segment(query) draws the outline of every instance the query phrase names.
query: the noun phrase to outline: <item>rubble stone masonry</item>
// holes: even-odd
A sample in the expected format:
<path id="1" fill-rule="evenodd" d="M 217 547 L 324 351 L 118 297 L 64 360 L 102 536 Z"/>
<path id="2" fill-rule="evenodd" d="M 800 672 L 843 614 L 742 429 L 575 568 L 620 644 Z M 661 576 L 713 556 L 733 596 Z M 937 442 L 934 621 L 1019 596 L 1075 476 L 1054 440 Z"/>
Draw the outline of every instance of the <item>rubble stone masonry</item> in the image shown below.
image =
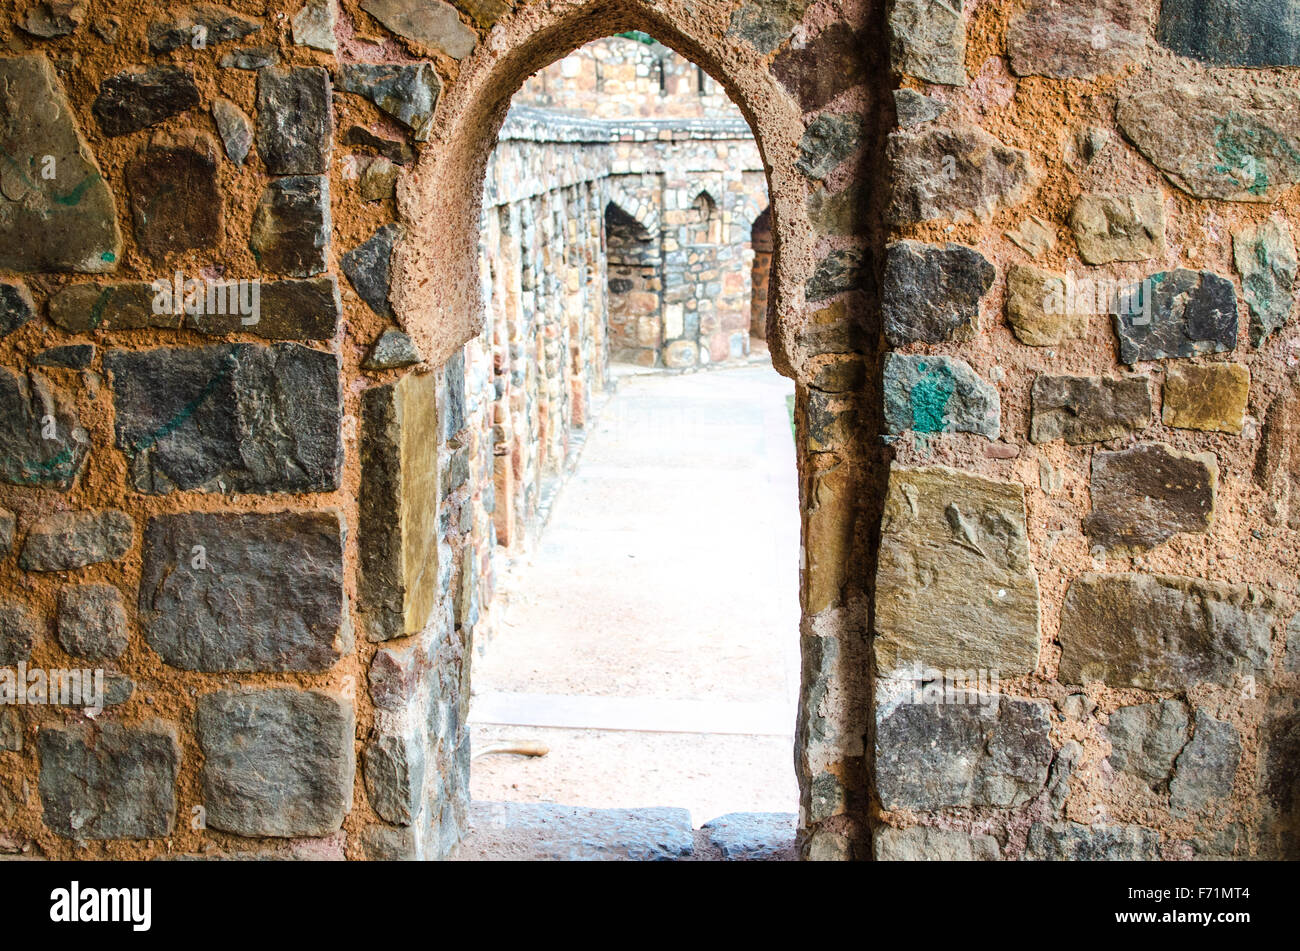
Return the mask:
<path id="1" fill-rule="evenodd" d="M 0 705 L 0 854 L 58 858 L 220 857 L 441 858 L 451 853 L 467 822 L 470 753 L 466 720 L 475 634 L 491 617 L 494 558 L 532 533 L 608 379 L 612 356 L 675 369 L 742 358 L 759 323 L 778 370 L 795 380 L 801 519 L 801 697 L 795 744 L 801 853 L 807 858 L 1238 859 L 1300 856 L 1300 402 L 1294 309 L 1300 144 L 1300 4 L 1183 0 L 248 0 L 173 6 L 129 0 L 3 0 L 0 30 L 0 670 L 105 667 L 106 699 L 96 716 L 57 701 Z M 770 272 L 763 321 L 751 312 L 756 275 Z"/>

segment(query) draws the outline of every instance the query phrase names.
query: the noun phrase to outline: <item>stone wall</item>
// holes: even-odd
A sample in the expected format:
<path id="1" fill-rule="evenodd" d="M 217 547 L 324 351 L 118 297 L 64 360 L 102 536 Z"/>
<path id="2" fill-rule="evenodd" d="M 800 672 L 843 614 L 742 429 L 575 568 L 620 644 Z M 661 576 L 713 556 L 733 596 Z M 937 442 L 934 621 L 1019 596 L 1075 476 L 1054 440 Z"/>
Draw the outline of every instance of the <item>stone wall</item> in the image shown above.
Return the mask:
<path id="1" fill-rule="evenodd" d="M 1294 215 L 1297 78 L 1292 20 L 1243 5 L 1141 2 L 982 4 L 960 18 L 935 3 L 895 0 L 889 14 L 899 127 L 886 144 L 893 184 L 881 285 L 886 429 L 895 451 L 882 528 L 876 598 L 874 755 L 882 819 L 896 830 L 875 839 L 877 856 L 909 855 L 921 848 L 1029 859 L 1296 856 L 1295 797 L 1283 789 L 1293 768 L 1294 639 L 1287 636 L 1296 592 L 1295 541 L 1275 507 L 1282 482 L 1268 446 L 1287 423 L 1295 258 L 1289 219 Z M 992 668 L 1000 673 L 1001 704 L 915 703 L 917 680 Z M 972 760 L 974 736 L 992 737 Z"/>
<path id="2" fill-rule="evenodd" d="M 620 119 L 641 118 L 739 118 L 739 113 L 721 85 L 697 65 L 642 31 L 631 31 L 618 35 L 596 40 L 538 71 L 514 96 L 514 104 L 558 110 L 590 118 Z"/>
<path id="3" fill-rule="evenodd" d="M 593 179 L 609 177 L 607 221 L 611 270 L 610 305 L 613 356 L 616 360 L 678 369 L 745 358 L 749 352 L 748 313 L 753 268 L 750 227 L 768 205 L 762 163 L 750 130 L 738 109 L 712 79 L 700 80 L 698 67 L 659 43 L 642 38 L 614 37 L 588 44 L 529 79 L 515 97 L 487 176 L 504 194 L 543 187 L 556 168 L 580 167 Z"/>
<path id="4" fill-rule="evenodd" d="M 238 2 L 231 7 L 7 1 L 0 12 L 0 368 L 0 671 L 104 669 L 104 708 L 92 717 L 66 692 L 0 708 L 0 852 L 82 858 L 265 854 L 351 858 L 447 855 L 464 826 L 469 759 L 465 720 L 474 633 L 490 600 L 494 541 L 517 542 L 604 377 L 600 231 L 615 177 L 640 175 L 635 142 L 611 141 L 604 186 L 574 156 L 535 194 L 505 195 L 486 169 L 512 93 L 586 40 L 639 29 L 677 49 L 721 84 L 754 131 L 761 163 L 725 168 L 741 195 L 768 183 L 774 247 L 767 330 L 774 363 L 795 380 L 803 535 L 800 710 L 796 739 L 802 853 L 809 857 L 1162 858 L 1295 856 L 1297 849 L 1296 431 L 1292 224 L 1300 165 L 1296 19 L 1255 4 L 1175 0 L 789 3 L 785 0 L 433 2 L 419 19 L 405 0 Z M 715 227 L 691 176 L 662 185 L 658 215 L 688 238 Z M 708 354 L 751 320 L 742 286 L 721 285 Z M 627 46 L 606 81 L 658 87 L 645 51 Z M 721 228 L 749 232 L 763 206 L 732 204 L 709 188 Z M 660 267 L 712 269 L 681 240 Z"/>

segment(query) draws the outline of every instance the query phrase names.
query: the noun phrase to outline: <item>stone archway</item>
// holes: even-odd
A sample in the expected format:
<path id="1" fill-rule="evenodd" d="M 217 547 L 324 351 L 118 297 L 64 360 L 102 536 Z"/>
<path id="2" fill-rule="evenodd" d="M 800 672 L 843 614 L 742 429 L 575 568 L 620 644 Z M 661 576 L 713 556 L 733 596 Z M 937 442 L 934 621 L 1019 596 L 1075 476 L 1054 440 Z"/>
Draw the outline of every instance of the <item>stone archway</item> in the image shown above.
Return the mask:
<path id="1" fill-rule="evenodd" d="M 574 2 L 521 7 L 499 19 L 488 41 L 462 63 L 460 77 L 437 108 L 428 145 L 414 173 L 399 187 L 399 205 L 407 235 L 394 254 L 393 304 L 401 322 L 426 358 L 426 367 L 439 368 L 484 326 L 476 245 L 483 171 L 512 96 L 529 74 L 594 39 L 631 29 L 644 30 L 700 65 L 724 87 L 749 124 L 764 162 L 778 253 L 774 261 L 769 343 L 777 370 L 796 379 L 801 509 L 805 512 L 801 579 L 803 686 L 794 757 L 801 788 L 801 829 L 832 819 L 828 833 L 836 845 L 810 848 L 824 857 L 852 854 L 847 843 L 860 834 L 845 830 L 846 797 L 838 793 L 829 810 L 815 804 L 814 778 L 825 784 L 861 783 L 847 773 L 861 766 L 856 759 L 832 772 L 829 760 L 843 756 L 826 721 L 860 718 L 861 693 L 861 673 L 842 687 L 832 685 L 840 669 L 855 662 L 857 648 L 827 652 L 829 627 L 818 628 L 815 612 L 842 604 L 854 528 L 844 509 L 852 506 L 850 467 L 827 450 L 844 446 L 850 453 L 857 436 L 843 405 L 851 398 L 809 389 L 809 349 L 801 345 L 801 332 L 812 314 L 825 309 L 814 256 L 815 235 L 804 203 L 807 180 L 797 168 L 804 125 L 799 106 L 775 78 L 758 50 L 728 34 L 729 15 L 711 8 L 707 16 L 678 4 Z M 462 692 L 468 694 L 468 648 L 443 661 L 460 664 Z M 450 795 L 467 795 L 464 778 L 446 787 Z M 411 480 L 421 452 L 404 444 L 412 463 Z M 399 385 L 417 388 L 418 372 Z"/>
<path id="2" fill-rule="evenodd" d="M 438 365 L 483 327 L 473 236 L 477 234 L 482 174 L 512 96 L 528 75 L 591 40 L 634 29 L 651 33 L 701 67 L 721 83 L 748 121 L 768 169 L 768 187 L 783 251 L 774 266 L 777 333 L 773 348 L 776 367 L 793 376 L 798 358 L 794 329 L 800 321 L 796 289 L 811 276 L 811 232 L 801 200 L 805 180 L 795 167 L 804 124 L 797 105 L 766 67 L 757 49 L 729 40 L 726 15 L 714 10 L 711 18 L 685 3 L 653 4 L 638 2 L 605 3 L 580 0 L 521 6 L 496 22 L 489 40 L 463 61 L 458 79 L 439 104 L 419 167 L 399 191 L 399 210 L 408 224 L 408 238 L 395 250 L 392 298 L 397 312 L 431 365 Z"/>

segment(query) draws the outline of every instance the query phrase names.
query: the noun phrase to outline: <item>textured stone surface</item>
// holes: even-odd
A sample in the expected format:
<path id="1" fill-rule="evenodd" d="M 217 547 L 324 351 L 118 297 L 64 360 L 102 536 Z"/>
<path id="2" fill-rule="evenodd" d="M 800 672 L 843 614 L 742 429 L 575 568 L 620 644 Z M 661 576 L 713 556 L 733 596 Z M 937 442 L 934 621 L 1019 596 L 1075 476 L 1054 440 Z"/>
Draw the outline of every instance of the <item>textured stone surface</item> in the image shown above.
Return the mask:
<path id="1" fill-rule="evenodd" d="M 864 48 L 870 48 L 869 41 L 844 22 L 832 22 L 801 46 L 789 44 L 773 59 L 771 69 L 778 80 L 800 104 L 805 112 L 816 111 L 845 90 L 862 81 L 867 71 L 862 52 Z"/>
<path id="2" fill-rule="evenodd" d="M 119 73 L 103 81 L 91 110 L 107 136 L 127 135 L 156 124 L 170 117 L 181 114 L 199 105 L 200 95 L 190 70 L 163 64 L 141 71 Z"/>
<path id="3" fill-rule="evenodd" d="M 1003 676 L 1032 672 L 1037 664 L 1039 645 L 1038 581 L 1030 560 L 1026 531 L 1023 486 L 995 481 L 942 467 L 909 470 L 895 466 L 891 472 L 882 525 L 876 584 L 876 634 L 874 648 L 878 669 L 883 672 L 914 662 L 937 667 L 998 669 Z"/>
<path id="4" fill-rule="evenodd" d="M 1290 318 L 1293 308 L 1293 295 L 1297 270 L 1297 253 L 1289 227 L 1283 219 L 1272 218 L 1257 224 L 1247 224 L 1233 234 L 1234 263 L 1241 276 L 1243 293 L 1251 315 L 1250 340 L 1257 348 L 1266 337 L 1283 327 Z"/>
<path id="5" fill-rule="evenodd" d="M 1300 827 L 1300 704 L 1293 691 L 1273 691 L 1268 699 L 1265 715 L 1258 732 L 1259 786 L 1266 824 L 1260 850 L 1263 856 L 1295 860 L 1300 857 L 1300 842 L 1296 834 Z"/>
<path id="6" fill-rule="evenodd" d="M 254 71 L 269 67 L 278 66 L 281 61 L 279 49 L 271 45 L 235 50 L 224 54 L 219 61 L 220 67 Z"/>
<path id="7" fill-rule="evenodd" d="M 154 21 L 148 26 L 147 37 L 150 52 L 156 55 L 184 48 L 204 49 L 241 39 L 261 29 L 264 23 L 259 19 L 246 17 L 225 6 L 203 3 L 185 7 L 171 13 L 168 19 Z"/>
<path id="8" fill-rule="evenodd" d="M 115 403 L 117 445 L 129 457 L 133 483 L 139 491 L 156 493 L 192 489 L 258 492 L 329 491 L 338 487 L 342 465 L 341 414 L 337 355 L 286 343 L 271 345 L 231 344 L 200 348 L 165 348 L 132 352 L 112 349 L 103 356 Z"/>
<path id="9" fill-rule="evenodd" d="M 337 280 L 332 274 L 322 277 L 304 280 L 267 281 L 261 284 L 259 320 L 254 325 L 244 326 L 241 317 L 232 315 L 214 317 L 206 315 L 187 318 L 187 325 L 208 333 L 249 332 L 270 340 L 330 340 L 336 336 L 342 315 L 342 307 Z"/>
<path id="10" fill-rule="evenodd" d="M 488 29 L 510 9 L 509 0 L 461 0 L 457 7 L 466 12 L 481 28 Z"/>
<path id="11" fill-rule="evenodd" d="M 867 278 L 863 265 L 862 253 L 855 249 L 842 249 L 832 252 L 820 262 L 805 286 L 805 295 L 808 301 L 813 302 L 825 300 L 839 293 L 860 289 Z"/>
<path id="12" fill-rule="evenodd" d="M 415 861 L 422 858 L 418 830 L 411 827 L 397 827 L 379 823 L 367 826 L 362 833 L 362 844 L 366 857 L 370 861 Z"/>
<path id="13" fill-rule="evenodd" d="M 390 329 L 383 332 L 375 342 L 362 365 L 364 369 L 375 370 L 395 369 L 420 363 L 422 358 L 410 337 L 401 331 Z"/>
<path id="14" fill-rule="evenodd" d="M 769 861 L 790 859 L 795 844 L 797 816 L 791 813 L 729 813 L 705 823 L 700 830 L 707 835 L 710 846 L 718 851 L 724 861 Z"/>
<path id="15" fill-rule="evenodd" d="M 398 174 L 398 168 L 387 157 L 377 156 L 364 160 L 358 183 L 359 192 L 363 201 L 380 201 L 395 197 Z"/>
<path id="16" fill-rule="evenodd" d="M 32 359 L 33 364 L 37 366 L 47 366 L 71 369 L 85 369 L 93 362 L 97 349 L 94 344 L 75 344 L 59 347 L 53 347 L 36 354 Z"/>
<path id="17" fill-rule="evenodd" d="M 1231 684 L 1235 674 L 1256 675 L 1269 665 L 1271 631 L 1284 607 L 1262 589 L 1171 575 L 1113 574 L 1085 573 L 1071 582 L 1063 604 L 1060 633 L 1062 652 L 1059 680 L 1070 685 L 1099 679 L 1109 685 L 1157 690 L 1179 690 L 1204 682 Z"/>
<path id="18" fill-rule="evenodd" d="M 0 282 L 0 338 L 4 337 L 26 324 L 35 314 L 35 304 L 26 285 L 18 281 L 12 282 Z"/>
<path id="19" fill-rule="evenodd" d="M 1116 117 L 1121 130 L 1174 184 L 1196 197 L 1255 202 L 1273 202 L 1280 191 L 1300 180 L 1300 129 L 1293 120 L 1300 103 L 1300 93 L 1292 89 L 1269 89 L 1235 77 L 1196 83 L 1162 79 L 1141 81 L 1126 89 L 1119 102 Z"/>
<path id="20" fill-rule="evenodd" d="M 204 803 L 210 827 L 241 835 L 254 836 L 323 836 L 338 830 L 351 807 L 355 765 L 353 746 L 354 714 L 351 702 L 318 690 L 303 691 L 282 687 L 266 689 L 224 690 L 200 696 L 195 721 L 204 760 L 202 775 Z"/>
<path id="21" fill-rule="evenodd" d="M 341 138 L 342 144 L 374 150 L 379 156 L 385 157 L 394 164 L 404 166 L 412 164 L 415 159 L 415 151 L 407 142 L 378 135 L 362 126 L 352 125 L 344 132 Z"/>
<path id="22" fill-rule="evenodd" d="M 692 340 L 674 340 L 664 348 L 662 358 L 665 367 L 671 369 L 680 369 L 696 365 L 699 358 L 699 348 L 696 342 Z"/>
<path id="23" fill-rule="evenodd" d="M 799 143 L 799 158 L 795 166 L 805 175 L 814 179 L 823 179 L 859 148 L 863 131 L 863 120 L 860 114 L 823 113 L 810 123 Z"/>
<path id="24" fill-rule="evenodd" d="M 987 221 L 998 208 L 1015 205 L 1027 198 L 1039 180 L 1039 173 L 1028 152 L 1007 146 L 977 126 L 961 124 L 948 126 L 936 125 L 914 132 L 901 132 L 890 134 L 886 152 L 892 180 L 891 200 L 886 213 L 889 224 L 902 225 L 943 219 L 962 220 L 973 218 Z"/>
<path id="25" fill-rule="evenodd" d="M 1171 810 L 1175 815 L 1186 816 L 1202 812 L 1215 801 L 1223 799 L 1231 792 L 1242 753 L 1241 740 L 1236 728 L 1230 723 L 1213 718 L 1199 709 L 1195 716 L 1194 736 L 1179 755 L 1175 765 L 1175 774 L 1170 784 Z"/>
<path id="26" fill-rule="evenodd" d="M 1015 807 L 1029 801 L 1044 789 L 1053 752 L 1049 737 L 1048 705 L 1043 702 L 988 696 L 991 706 L 914 703 L 878 706 L 876 717 L 876 783 L 883 809 L 932 810 L 953 807 Z"/>
<path id="27" fill-rule="evenodd" d="M 959 244 L 931 245 L 909 240 L 893 243 L 887 247 L 881 306 L 886 338 L 891 346 L 898 347 L 914 342 L 936 343 L 971 338 L 978 315 L 980 298 L 991 288 L 995 275 L 994 266 L 974 249 Z"/>
<path id="28" fill-rule="evenodd" d="M 219 241 L 224 231 L 224 194 L 218 184 L 216 171 L 219 158 L 216 142 L 204 132 L 183 143 L 154 144 L 140 152 L 127 166 L 126 173 L 136 241 L 143 252 L 156 259 L 177 251 L 211 247 Z"/>
<path id="29" fill-rule="evenodd" d="M 1114 378 L 1044 374 L 1035 377 L 1031 392 L 1032 417 L 1030 438 L 1033 442 L 1042 443 L 1062 438 L 1070 445 L 1104 441 L 1139 432 L 1151 423 L 1152 407 L 1149 376 L 1137 375 Z"/>
<path id="30" fill-rule="evenodd" d="M 687 810 L 674 808 L 598 809 L 550 804 L 474 801 L 471 807 L 471 828 L 455 857 L 459 859 L 498 859 L 520 861 L 672 861 L 690 857 L 694 851 L 691 817 Z"/>
<path id="31" fill-rule="evenodd" d="M 910 89 L 898 89 L 893 92 L 896 116 L 900 128 L 906 128 L 936 119 L 946 113 L 950 107 L 945 103 Z"/>
<path id="32" fill-rule="evenodd" d="M 825 234 L 836 235 L 853 235 L 860 232 L 866 219 L 867 189 L 860 184 L 855 183 L 837 191 L 818 189 L 809 195 L 806 204 L 810 221 L 815 229 Z"/>
<path id="33" fill-rule="evenodd" d="M 361 452 L 362 462 L 359 539 L 361 570 L 359 606 L 370 640 L 380 641 L 420 632 L 426 623 L 439 598 L 437 545 L 441 534 L 437 518 L 439 496 L 438 440 L 427 438 L 430 432 L 438 432 L 437 389 L 435 376 L 409 374 L 396 383 L 369 388 L 363 395 Z"/>
<path id="34" fill-rule="evenodd" d="M 369 693 L 377 709 L 402 712 L 413 699 L 420 684 L 422 669 L 421 659 L 413 647 L 381 648 L 376 650 L 368 674 Z"/>
<path id="35" fill-rule="evenodd" d="M 476 32 L 460 20 L 456 8 L 440 0 L 361 0 L 360 7 L 394 33 L 446 54 L 455 59 L 462 59 L 472 50 L 477 40 Z"/>
<path id="36" fill-rule="evenodd" d="M 340 261 L 341 268 L 363 300 L 378 314 L 391 317 L 395 315 L 388 298 L 390 278 L 390 264 L 393 247 L 401 235 L 401 227 L 396 224 L 387 224 L 377 230 L 367 241 L 343 255 Z"/>
<path id="37" fill-rule="evenodd" d="M 433 113 L 441 91 L 441 82 L 430 63 L 403 65 L 365 64 L 350 64 L 339 67 L 335 80 L 335 88 L 340 91 L 362 95 L 411 130 L 416 141 L 425 141 L 428 137 L 432 122 Z"/>
<path id="38" fill-rule="evenodd" d="M 0 192 L 7 201 L 0 202 L 0 269 L 16 271 L 67 271 L 100 272 L 114 270 L 121 255 L 121 239 L 117 224 L 114 197 L 81 133 L 61 82 L 45 55 L 0 57 L 0 128 L 0 150 L 8 159 L 0 171 Z M 54 178 L 43 175 L 52 166 Z"/>
<path id="39" fill-rule="evenodd" d="M 330 75 L 325 69 L 313 67 L 287 69 L 269 68 L 258 70 L 257 93 L 257 149 L 269 172 L 276 175 L 320 175 L 328 172 L 329 158 L 334 131 Z"/>
<path id="40" fill-rule="evenodd" d="M 1197 859 L 1218 861 L 1223 860 L 1245 858 L 1250 856 L 1250 844 L 1247 831 L 1241 823 L 1232 823 L 1222 829 L 1208 831 L 1204 834 L 1187 839 Z"/>
<path id="41" fill-rule="evenodd" d="M 89 434 L 82 428 L 70 395 L 35 373 L 21 377 L 0 367 L 0 481 L 13 485 L 50 487 L 66 491 L 72 486 L 83 465 L 90 446 Z"/>
<path id="42" fill-rule="evenodd" d="M 1157 39 L 1176 52 L 1217 66 L 1300 66 L 1300 9 L 1289 0 L 1162 0 Z"/>
<path id="43" fill-rule="evenodd" d="M 1116 452 L 1097 451 L 1093 453 L 1090 486 L 1092 509 L 1084 520 L 1084 529 L 1092 543 L 1111 549 L 1141 551 L 1157 546 L 1180 532 L 1208 532 L 1214 517 L 1219 465 L 1213 453 L 1187 454 L 1161 443 L 1141 443 Z"/>
<path id="44" fill-rule="evenodd" d="M 1189 357 L 1204 353 L 1223 352 L 1236 348 L 1238 320 L 1235 290 L 1232 281 L 1211 272 L 1178 269 L 1152 275 L 1144 285 L 1145 290 L 1133 294 L 1132 299 L 1143 303 L 1143 308 L 1131 307 L 1132 313 L 1112 314 L 1122 362 L 1131 365 L 1141 361 Z"/>
<path id="45" fill-rule="evenodd" d="M 298 513 L 185 513 L 152 517 L 146 529 L 138 604 L 140 623 L 149 646 L 170 665 L 189 671 L 318 671 L 330 669 L 351 647 L 351 632 L 344 614 L 342 525 L 335 511 Z"/>
<path id="46" fill-rule="evenodd" d="M 732 14 L 727 33 L 749 43 L 762 53 L 770 53 L 782 45 L 801 18 L 808 4 L 808 0 L 755 0 L 738 7 Z"/>
<path id="47" fill-rule="evenodd" d="M 131 518 L 121 511 L 110 509 L 73 511 L 47 516 L 36 521 L 28 531 L 20 557 L 20 564 L 24 569 L 34 571 L 51 571 L 68 570 L 121 559 L 131 547 L 134 533 L 134 524 Z"/>
<path id="48" fill-rule="evenodd" d="M 894 73 L 913 76 L 926 81 L 950 85 L 965 85 L 967 81 L 964 63 L 966 39 L 962 0 L 950 3 L 937 0 L 890 0 L 887 14 L 890 42 L 890 57 Z"/>
<path id="49" fill-rule="evenodd" d="M 1032 0 L 1024 10 L 1010 18 L 1007 45 L 1012 71 L 1018 75 L 1034 75 L 1058 78 L 1089 78 L 1116 73 L 1142 56 L 1155 10 L 1152 0 Z"/>
<path id="50" fill-rule="evenodd" d="M 335 34 L 337 19 L 337 10 L 335 0 L 309 0 L 294 16 L 292 22 L 293 43 L 326 52 L 333 53 L 337 51 L 337 40 Z"/>
<path id="51" fill-rule="evenodd" d="M 253 138 L 252 122 L 240 107 L 227 98 L 217 97 L 212 101 L 211 112 L 227 156 L 236 167 L 242 167 L 251 149 Z"/>
<path id="52" fill-rule="evenodd" d="M 1212 363 L 1205 365 L 1171 366 L 1167 372 L 1163 390 L 1162 418 L 1165 425 L 1171 427 L 1240 434 L 1243 429 L 1250 387 L 1250 371 L 1245 365 L 1230 363 Z"/>
<path id="53" fill-rule="evenodd" d="M 176 813 L 175 783 L 181 760 L 181 751 L 173 725 L 155 721 L 132 728 L 109 722 L 101 726 L 73 726 L 42 729 L 39 735 L 40 768 L 39 789 L 45 824 L 58 835 L 79 839 L 136 839 L 164 837 L 172 831 Z"/>
<path id="54" fill-rule="evenodd" d="M 141 280 L 116 284 L 81 283 L 69 285 L 56 293 L 49 299 L 48 312 L 50 321 L 58 327 L 73 333 L 103 330 L 126 330 L 156 327 L 173 329 L 181 327 L 184 317 L 173 312 L 155 313 L 153 305 L 155 295 L 152 285 Z"/>
<path id="55" fill-rule="evenodd" d="M 1070 780 L 1084 755 L 1084 747 L 1077 740 L 1067 740 L 1061 747 L 1052 763 L 1047 789 L 1048 795 L 1048 803 L 1054 815 L 1060 815 L 1063 811 L 1070 794 Z"/>
<path id="56" fill-rule="evenodd" d="M 16 533 L 16 518 L 14 513 L 0 506 L 0 559 L 4 558 L 12 550 Z"/>
<path id="57" fill-rule="evenodd" d="M 1023 859 L 1037 861 L 1153 861 L 1159 859 L 1159 835 L 1153 830 L 1135 825 L 1089 826 L 1074 822 L 1044 823 L 1039 822 L 1031 826 Z"/>
<path id="58" fill-rule="evenodd" d="M 1072 206 L 1069 221 L 1082 259 L 1088 264 L 1140 261 L 1163 256 L 1165 240 L 1165 212 L 1163 198 L 1157 193 L 1135 193 L 1120 195 L 1085 194 L 1079 197 Z"/>
<path id="59" fill-rule="evenodd" d="M 49 315 L 54 324 L 71 332 L 157 328 L 177 329 L 184 326 L 209 334 L 250 333 L 269 339 L 326 340 L 335 336 L 341 315 L 341 306 L 336 279 L 332 276 L 304 280 L 264 281 L 260 283 L 258 313 L 247 315 L 236 312 L 185 314 L 161 307 L 155 312 L 155 292 L 152 286 L 143 282 L 129 282 L 115 285 L 73 284 L 56 293 L 50 300 Z M 257 322 L 244 324 L 246 317 Z"/>
<path id="60" fill-rule="evenodd" d="M 42 625 L 27 607 L 18 601 L 0 601 L 0 666 L 13 666 L 19 662 L 29 659 L 32 648 L 40 636 Z"/>
<path id="61" fill-rule="evenodd" d="M 118 657 L 126 648 L 128 642 L 127 621 L 120 590 L 111 584 L 81 584 L 64 586 L 59 592 L 56 622 L 58 638 L 65 651 L 74 656 L 100 660 Z"/>
<path id="62" fill-rule="evenodd" d="M 1293 380 L 1288 379 L 1281 391 L 1268 408 L 1260 449 L 1257 455 L 1254 474 L 1254 482 L 1267 491 L 1270 502 L 1263 513 L 1270 524 L 1284 523 L 1291 527 L 1300 527 L 1300 463 L 1300 394 Z"/>
<path id="63" fill-rule="evenodd" d="M 972 834 L 961 831 L 922 826 L 914 826 L 904 829 L 886 827 L 878 829 L 873 838 L 874 859 L 880 861 L 994 861 L 1000 859 L 1000 851 L 996 840 L 988 834 Z"/>
<path id="64" fill-rule="evenodd" d="M 28 34 L 45 39 L 69 35 L 75 32 L 83 22 L 87 11 L 85 3 L 68 0 L 47 0 L 29 5 L 18 24 Z"/>
<path id="65" fill-rule="evenodd" d="M 1039 259 L 1055 248 L 1056 242 L 1056 226 L 1035 215 L 1030 215 L 1018 222 L 1015 228 L 1004 232 L 1004 236 L 1033 259 Z"/>
<path id="66" fill-rule="evenodd" d="M 127 702 L 134 695 L 135 683 L 130 678 L 122 674 L 114 672 L 105 673 L 103 703 L 105 707 L 117 706 Z"/>
<path id="67" fill-rule="evenodd" d="M 16 710 L 8 708 L 0 709 L 0 752 L 22 752 L 24 738 L 21 718 Z"/>
<path id="68" fill-rule="evenodd" d="M 1014 264 L 1007 271 L 1006 315 L 1013 331 L 1020 342 L 1032 346 L 1057 346 L 1069 340 L 1080 339 L 1086 335 L 1089 314 L 1072 311 L 1067 299 L 1065 275 L 1030 265 Z"/>
<path id="69" fill-rule="evenodd" d="M 1001 404 L 997 390 L 983 380 L 963 361 L 944 356 L 924 356 L 906 355 L 890 352 L 886 358 L 883 381 L 886 425 L 890 433 L 899 433 L 910 430 L 921 433 L 971 432 L 997 440 L 1000 428 Z"/>
<path id="70" fill-rule="evenodd" d="M 272 180 L 265 187 L 254 213 L 250 238 L 250 247 L 259 266 L 277 273 L 298 277 L 309 277 L 323 272 L 327 268 L 326 253 L 332 228 L 330 212 L 329 179 L 325 176 L 289 176 Z"/>
<path id="71" fill-rule="evenodd" d="M 1110 714 L 1106 735 L 1112 746 L 1109 762 L 1114 769 L 1135 776 L 1154 788 L 1163 787 L 1172 773 L 1175 759 L 1187 742 L 1189 721 L 1186 705 L 1176 700 L 1165 700 L 1152 703 L 1121 707 Z"/>
<path id="72" fill-rule="evenodd" d="M 422 806 L 421 797 L 425 776 L 424 745 L 422 736 L 409 735 L 380 734 L 367 745 L 364 756 L 364 779 L 370 804 L 382 819 L 400 825 L 411 825 Z"/>

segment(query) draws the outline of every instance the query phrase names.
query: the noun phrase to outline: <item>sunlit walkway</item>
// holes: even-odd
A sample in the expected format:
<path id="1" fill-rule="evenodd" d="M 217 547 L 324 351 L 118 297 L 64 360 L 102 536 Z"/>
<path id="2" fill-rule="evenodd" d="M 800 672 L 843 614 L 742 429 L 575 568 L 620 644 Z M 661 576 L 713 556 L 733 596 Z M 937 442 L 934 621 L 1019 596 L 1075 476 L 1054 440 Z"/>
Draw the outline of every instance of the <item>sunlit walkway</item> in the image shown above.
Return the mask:
<path id="1" fill-rule="evenodd" d="M 539 740 L 551 749 L 543 758 L 493 754 L 476 759 L 471 773 L 473 798 L 602 807 L 678 806 L 689 809 L 696 825 L 734 810 L 794 812 L 798 804 L 791 750 L 798 676 L 798 520 L 796 471 L 787 398 L 794 386 L 766 365 L 685 375 L 643 374 L 626 376 L 593 427 L 577 470 L 562 490 L 538 549 L 518 561 L 499 587 L 500 622 L 495 636 L 473 663 L 475 751 L 503 739 Z"/>

